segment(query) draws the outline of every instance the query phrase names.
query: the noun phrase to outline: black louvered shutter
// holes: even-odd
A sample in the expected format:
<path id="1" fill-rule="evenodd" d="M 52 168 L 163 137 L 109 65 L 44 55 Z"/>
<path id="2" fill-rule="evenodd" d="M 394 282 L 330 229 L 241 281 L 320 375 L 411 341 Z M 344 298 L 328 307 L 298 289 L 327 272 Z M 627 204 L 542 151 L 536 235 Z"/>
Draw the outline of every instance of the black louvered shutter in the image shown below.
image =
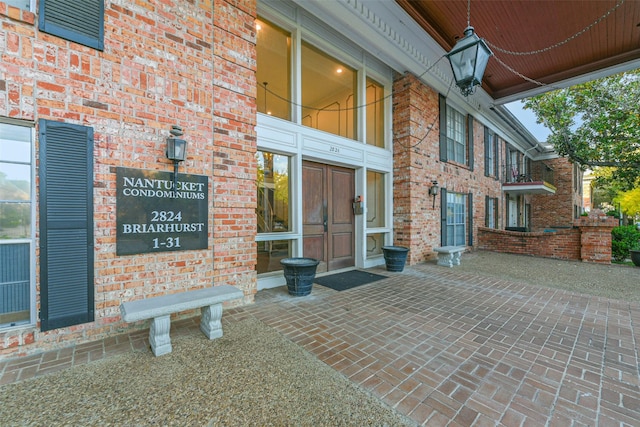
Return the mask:
<path id="1" fill-rule="evenodd" d="M 447 246 L 447 189 L 442 188 L 440 192 L 441 194 L 441 246 Z"/>
<path id="2" fill-rule="evenodd" d="M 486 125 L 484 128 L 484 158 L 485 164 L 484 169 L 484 176 L 490 176 L 490 166 L 489 164 L 490 160 L 489 156 L 489 152 L 491 148 L 491 144 L 493 144 L 492 138 L 492 134 Z M 495 157 L 495 152 L 494 155 Z"/>
<path id="3" fill-rule="evenodd" d="M 104 0 L 40 0 L 39 11 L 39 30 L 101 51 L 104 50 Z"/>
<path id="4" fill-rule="evenodd" d="M 446 112 L 446 97 L 441 94 L 439 96 L 439 126 L 440 134 L 439 145 L 439 149 L 440 161 L 447 162 L 447 135 Z"/>
<path id="5" fill-rule="evenodd" d="M 494 214 L 489 210 L 489 203 L 491 199 L 488 195 L 485 195 L 485 222 L 484 226 L 487 227 L 489 227 L 490 223 L 490 216 Z"/>
<path id="6" fill-rule="evenodd" d="M 474 120 L 472 115 L 467 115 L 467 123 L 468 145 L 468 155 L 469 157 L 468 161 L 468 165 L 471 171 L 475 170 L 474 169 L 474 134 L 473 130 L 474 128 L 473 123 L 474 125 Z"/>
<path id="7" fill-rule="evenodd" d="M 473 246 L 473 230 L 474 224 L 473 217 L 474 219 L 473 202 L 473 194 L 470 192 L 468 195 L 468 228 L 469 226 L 468 233 L 468 246 Z"/>
<path id="8" fill-rule="evenodd" d="M 94 321 L 93 188 L 93 128 L 45 120 L 39 120 L 40 161 L 39 171 L 40 205 L 40 247 L 41 327 L 43 331 Z"/>
<path id="9" fill-rule="evenodd" d="M 496 165 L 495 176 L 497 181 L 501 180 L 503 166 L 501 163 L 501 150 L 502 146 L 501 145 L 500 140 L 497 136 L 493 139 L 495 139 L 495 149 Z"/>

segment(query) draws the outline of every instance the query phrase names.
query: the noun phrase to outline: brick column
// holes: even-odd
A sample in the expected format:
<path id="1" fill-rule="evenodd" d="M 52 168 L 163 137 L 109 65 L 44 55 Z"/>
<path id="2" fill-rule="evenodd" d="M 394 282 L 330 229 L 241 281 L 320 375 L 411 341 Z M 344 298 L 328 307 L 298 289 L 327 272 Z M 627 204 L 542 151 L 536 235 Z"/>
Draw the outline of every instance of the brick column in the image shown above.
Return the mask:
<path id="1" fill-rule="evenodd" d="M 581 237 L 581 258 L 583 262 L 588 262 L 610 264 L 612 256 L 611 249 L 612 236 L 611 232 L 614 227 L 618 225 L 618 219 L 607 216 L 601 211 L 595 210 L 590 212 L 589 217 L 581 217 L 574 222 L 574 225 L 580 229 Z"/>
<path id="2" fill-rule="evenodd" d="M 425 258 L 433 255 L 433 247 L 439 245 L 440 208 L 438 204 L 433 205 L 432 199 L 428 194 L 428 189 L 431 185 L 431 181 L 438 178 L 438 140 L 439 136 L 438 111 L 438 93 L 422 83 L 412 74 L 396 75 L 394 83 L 393 116 L 394 139 L 393 144 L 394 169 L 393 174 L 394 220 L 394 244 L 410 248 L 407 259 L 407 266 L 422 262 Z M 429 128 L 434 123 L 434 129 Z"/>
<path id="3" fill-rule="evenodd" d="M 257 201 L 256 181 L 257 177 L 257 166 L 255 155 L 257 148 L 256 130 L 257 106 L 255 25 L 257 0 L 240 0 L 236 1 L 214 0 L 213 31 L 213 93 L 214 97 L 213 120 L 214 131 L 213 144 L 213 233 L 214 283 L 219 284 L 232 284 L 245 292 L 245 302 L 250 302 L 257 291 L 257 252 L 255 240 L 257 227 L 256 207 Z"/>

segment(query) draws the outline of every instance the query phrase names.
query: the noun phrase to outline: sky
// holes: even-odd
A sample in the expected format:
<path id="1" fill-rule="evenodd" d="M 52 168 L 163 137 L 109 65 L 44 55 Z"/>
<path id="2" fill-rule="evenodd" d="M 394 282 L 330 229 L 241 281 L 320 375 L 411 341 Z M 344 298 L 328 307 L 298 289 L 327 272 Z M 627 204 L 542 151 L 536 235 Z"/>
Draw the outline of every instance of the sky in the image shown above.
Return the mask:
<path id="1" fill-rule="evenodd" d="M 521 101 L 515 101 L 505 105 L 512 113 L 539 142 L 546 142 L 550 132 L 544 125 L 536 123 L 536 115 L 530 110 L 524 110 L 522 106 L 523 105 Z"/>

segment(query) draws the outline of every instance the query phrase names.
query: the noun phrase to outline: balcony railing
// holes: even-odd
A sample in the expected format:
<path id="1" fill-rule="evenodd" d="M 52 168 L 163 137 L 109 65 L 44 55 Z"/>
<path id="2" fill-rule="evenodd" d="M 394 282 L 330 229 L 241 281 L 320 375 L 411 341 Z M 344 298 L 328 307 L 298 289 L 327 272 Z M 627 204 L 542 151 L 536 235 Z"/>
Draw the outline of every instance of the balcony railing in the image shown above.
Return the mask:
<path id="1" fill-rule="evenodd" d="M 555 194 L 556 188 L 554 184 L 554 171 L 543 163 L 534 163 L 530 169 L 526 171 L 522 168 L 507 165 L 503 170 L 504 172 L 503 191 L 511 193 L 522 194 Z"/>

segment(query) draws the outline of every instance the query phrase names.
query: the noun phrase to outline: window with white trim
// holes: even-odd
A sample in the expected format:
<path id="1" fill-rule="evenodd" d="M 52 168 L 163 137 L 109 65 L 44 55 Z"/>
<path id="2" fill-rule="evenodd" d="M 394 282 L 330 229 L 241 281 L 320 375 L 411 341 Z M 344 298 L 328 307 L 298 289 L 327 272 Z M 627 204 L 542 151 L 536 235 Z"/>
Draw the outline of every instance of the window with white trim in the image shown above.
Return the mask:
<path id="1" fill-rule="evenodd" d="M 24 10 L 30 11 L 31 9 L 31 0 L 1 0 L 4 2 L 8 5 L 11 6 Z"/>
<path id="2" fill-rule="evenodd" d="M 0 122 L 0 328 L 14 326 L 30 322 L 31 316 L 31 283 L 34 233 L 33 220 L 34 216 L 32 155 L 33 145 L 33 128 Z"/>
<path id="3" fill-rule="evenodd" d="M 256 154 L 258 168 L 257 179 L 257 223 L 259 240 L 257 244 L 258 257 L 257 274 L 283 270 L 279 260 L 290 256 L 292 250 L 291 241 L 281 235 L 292 231 L 291 223 L 290 192 L 290 157 L 274 153 L 259 150 Z"/>
<path id="4" fill-rule="evenodd" d="M 498 203 L 498 199 L 486 196 L 485 211 L 485 226 L 489 228 L 497 228 L 498 220 L 498 208 L 497 210 Z"/>
<path id="5" fill-rule="evenodd" d="M 446 239 L 446 245 L 455 246 L 462 246 L 466 245 L 467 201 L 468 196 L 465 194 L 447 192 Z"/>
<path id="6" fill-rule="evenodd" d="M 382 148 L 389 146 L 386 140 L 390 105 L 385 96 L 392 83 L 390 76 L 381 75 L 381 67 L 375 64 L 374 58 L 365 66 L 364 60 L 370 55 L 354 56 L 337 44 L 328 49 L 322 46 L 302 27 L 298 27 L 293 23 L 280 22 L 277 26 L 263 17 L 256 19 L 257 39 L 256 43 L 257 59 L 257 108 L 260 113 L 293 121 L 298 124 Z M 297 49 L 298 39 L 294 36 L 298 33 L 303 34 Z M 300 106 L 300 113 L 294 113 Z"/>
<path id="7" fill-rule="evenodd" d="M 447 140 L 447 156 L 448 160 L 463 164 L 466 164 L 466 129 L 465 116 L 447 104 L 447 118 L 446 122 Z"/>

